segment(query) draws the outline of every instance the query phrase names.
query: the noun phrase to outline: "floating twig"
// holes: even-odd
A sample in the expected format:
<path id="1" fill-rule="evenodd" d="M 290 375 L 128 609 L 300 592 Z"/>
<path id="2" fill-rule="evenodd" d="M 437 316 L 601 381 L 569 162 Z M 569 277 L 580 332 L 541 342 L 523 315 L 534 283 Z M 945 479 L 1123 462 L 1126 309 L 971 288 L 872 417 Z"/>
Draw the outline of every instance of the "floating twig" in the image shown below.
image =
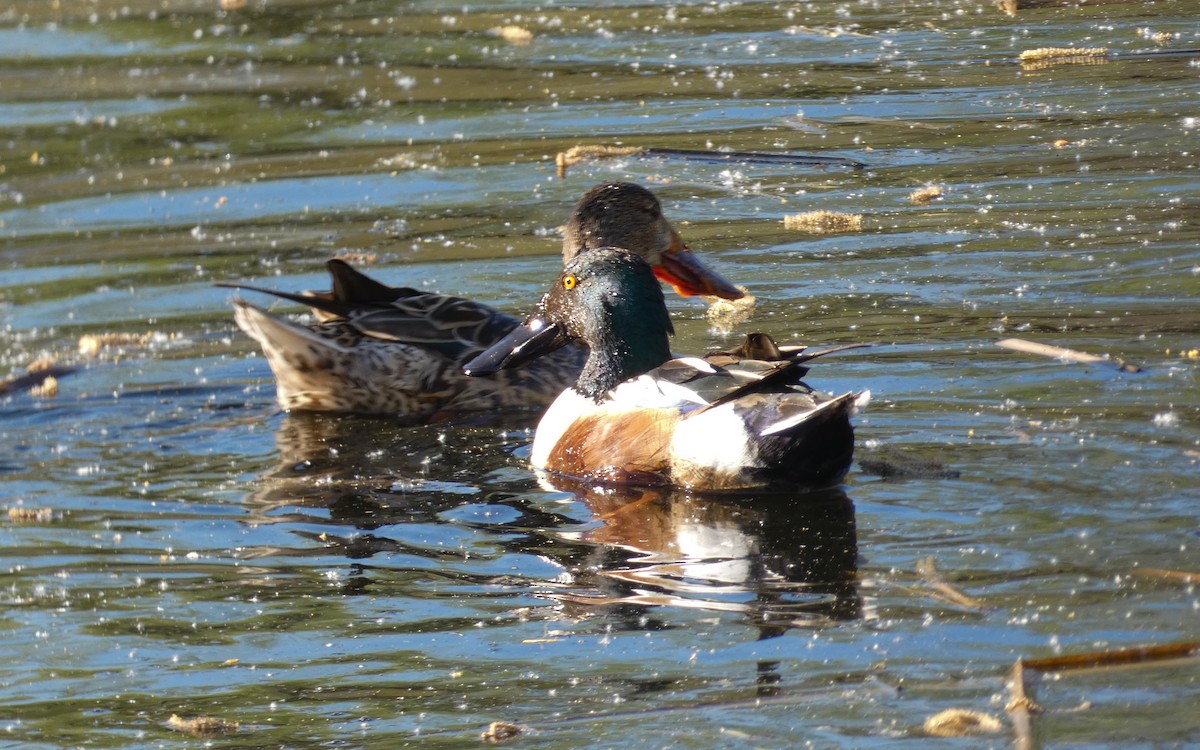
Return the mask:
<path id="1" fill-rule="evenodd" d="M 1161 645 L 1125 648 L 1038 659 L 1024 660 L 1025 668 L 1042 672 L 1054 672 L 1098 669 L 1135 664 L 1150 664 L 1163 661 L 1200 657 L 1200 641 L 1188 641 Z"/>
<path id="2" fill-rule="evenodd" d="M 1139 567 L 1132 570 L 1129 574 L 1139 577 L 1149 579 L 1193 584 L 1200 583 L 1200 573 L 1153 568 L 1149 568 Z"/>
<path id="3" fill-rule="evenodd" d="M 569 167 L 586 159 L 629 157 L 660 157 L 681 158 L 691 161 L 711 163 L 768 164 L 796 166 L 831 166 L 863 169 L 866 165 L 860 162 L 843 157 L 760 152 L 716 151 L 664 148 L 629 147 L 597 144 L 576 146 L 557 154 L 555 160 L 560 178 L 564 177 Z"/>
<path id="4" fill-rule="evenodd" d="M 997 341 L 997 346 L 1020 352 L 1035 354 L 1064 361 L 1085 364 L 1103 364 L 1112 366 L 1124 372 L 1136 373 L 1141 371 L 1140 367 L 1128 363 L 1118 358 L 1111 358 L 1107 356 L 1101 356 L 1065 348 L 1021 339 L 1010 338 Z"/>
<path id="5" fill-rule="evenodd" d="M 936 569 L 933 557 L 926 557 L 918 561 L 917 570 L 926 584 L 938 591 L 941 595 L 952 603 L 978 610 L 989 609 L 988 605 L 981 601 L 962 592 L 944 580 Z"/>

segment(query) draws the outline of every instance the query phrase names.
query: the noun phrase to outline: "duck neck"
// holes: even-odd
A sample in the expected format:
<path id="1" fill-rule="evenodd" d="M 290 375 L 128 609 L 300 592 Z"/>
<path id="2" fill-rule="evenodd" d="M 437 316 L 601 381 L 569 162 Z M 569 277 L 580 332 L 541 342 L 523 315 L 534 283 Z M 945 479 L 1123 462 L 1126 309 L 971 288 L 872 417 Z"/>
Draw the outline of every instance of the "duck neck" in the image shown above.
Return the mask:
<path id="1" fill-rule="evenodd" d="M 581 394 L 599 402 L 607 392 L 622 382 L 653 370 L 671 358 L 668 331 L 659 323 L 652 322 L 653 316 L 640 315 L 630 312 L 624 316 L 625 320 L 614 320 L 603 334 L 590 339 L 590 353 L 575 387 Z"/>

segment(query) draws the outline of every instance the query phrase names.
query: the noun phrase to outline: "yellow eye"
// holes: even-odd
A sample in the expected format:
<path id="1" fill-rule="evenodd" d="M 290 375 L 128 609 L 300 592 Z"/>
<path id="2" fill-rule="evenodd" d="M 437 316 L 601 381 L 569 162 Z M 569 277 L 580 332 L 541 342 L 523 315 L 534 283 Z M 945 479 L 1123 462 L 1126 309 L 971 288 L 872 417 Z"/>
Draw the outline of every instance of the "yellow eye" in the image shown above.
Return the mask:
<path id="1" fill-rule="evenodd" d="M 573 275 L 568 275 L 563 278 L 562 283 L 564 288 L 568 290 L 574 289 L 577 283 L 577 278 Z"/>

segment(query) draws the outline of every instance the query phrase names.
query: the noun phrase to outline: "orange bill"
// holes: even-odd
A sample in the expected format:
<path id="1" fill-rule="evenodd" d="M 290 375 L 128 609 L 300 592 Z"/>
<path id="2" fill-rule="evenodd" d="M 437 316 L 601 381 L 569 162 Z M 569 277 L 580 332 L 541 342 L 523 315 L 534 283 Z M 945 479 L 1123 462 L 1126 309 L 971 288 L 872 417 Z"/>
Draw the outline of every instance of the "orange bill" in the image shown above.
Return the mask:
<path id="1" fill-rule="evenodd" d="M 668 250 L 661 255 L 661 264 L 654 267 L 654 273 L 662 281 L 671 285 L 680 296 L 715 296 L 727 299 L 741 299 L 745 294 L 727 280 L 703 264 L 695 254 L 691 252 L 678 233 L 672 231 L 672 242 Z"/>

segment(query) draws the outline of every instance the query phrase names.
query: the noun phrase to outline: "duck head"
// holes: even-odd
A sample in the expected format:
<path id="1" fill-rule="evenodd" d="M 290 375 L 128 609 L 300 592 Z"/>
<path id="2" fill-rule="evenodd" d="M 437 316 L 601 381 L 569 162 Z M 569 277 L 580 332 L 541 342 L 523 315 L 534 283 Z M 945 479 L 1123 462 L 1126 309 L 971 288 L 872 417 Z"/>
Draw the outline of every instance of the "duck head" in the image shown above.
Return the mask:
<path id="1" fill-rule="evenodd" d="M 612 388 L 623 381 L 648 372 L 670 359 L 669 336 L 673 331 L 661 289 L 649 264 L 638 255 L 620 248 L 599 248 L 581 254 L 567 264 L 561 276 L 544 296 L 533 315 L 504 338 L 466 364 L 463 369 L 467 375 L 485 375 L 523 364 L 573 341 L 582 341 L 589 349 L 589 356 L 575 387 L 582 394 L 598 401 Z"/>
<path id="2" fill-rule="evenodd" d="M 638 255 L 650 265 L 658 278 L 669 284 L 682 296 L 709 295 L 729 299 L 739 299 L 745 294 L 727 280 L 703 264 L 664 217 L 660 202 L 650 191 L 634 183 L 612 182 L 598 185 L 588 190 L 577 204 L 564 230 L 563 255 L 566 264 L 582 253 L 604 247 L 623 248 Z"/>

